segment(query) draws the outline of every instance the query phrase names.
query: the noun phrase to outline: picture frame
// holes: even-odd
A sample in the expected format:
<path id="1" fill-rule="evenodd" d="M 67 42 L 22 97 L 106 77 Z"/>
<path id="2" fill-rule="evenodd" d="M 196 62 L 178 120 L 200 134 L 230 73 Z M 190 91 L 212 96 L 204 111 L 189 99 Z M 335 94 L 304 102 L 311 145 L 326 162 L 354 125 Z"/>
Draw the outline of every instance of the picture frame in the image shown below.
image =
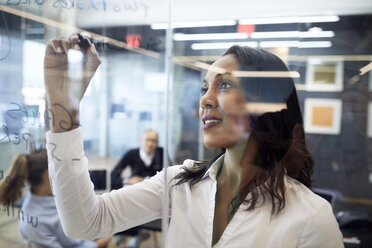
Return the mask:
<path id="1" fill-rule="evenodd" d="M 304 128 L 306 133 L 319 134 L 323 134 L 336 135 L 340 134 L 341 128 L 342 102 L 340 99 L 318 98 L 306 98 L 304 104 Z"/>
<path id="2" fill-rule="evenodd" d="M 306 82 L 306 91 L 318 91 L 323 92 L 321 91 L 332 92 L 339 92 L 343 90 L 343 61 L 324 61 L 317 59 L 309 59 L 307 63 Z"/>

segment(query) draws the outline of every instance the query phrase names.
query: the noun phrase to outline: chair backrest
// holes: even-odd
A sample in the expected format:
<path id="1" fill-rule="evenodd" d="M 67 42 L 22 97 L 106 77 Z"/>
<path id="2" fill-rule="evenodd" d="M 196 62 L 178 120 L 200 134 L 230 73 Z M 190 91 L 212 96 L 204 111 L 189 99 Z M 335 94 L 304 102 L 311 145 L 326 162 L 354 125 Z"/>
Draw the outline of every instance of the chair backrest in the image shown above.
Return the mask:
<path id="1" fill-rule="evenodd" d="M 336 198 L 336 193 L 332 191 L 323 189 L 316 188 L 312 188 L 313 192 L 318 195 L 325 199 L 331 204 L 332 208 L 334 207 L 334 203 Z"/>

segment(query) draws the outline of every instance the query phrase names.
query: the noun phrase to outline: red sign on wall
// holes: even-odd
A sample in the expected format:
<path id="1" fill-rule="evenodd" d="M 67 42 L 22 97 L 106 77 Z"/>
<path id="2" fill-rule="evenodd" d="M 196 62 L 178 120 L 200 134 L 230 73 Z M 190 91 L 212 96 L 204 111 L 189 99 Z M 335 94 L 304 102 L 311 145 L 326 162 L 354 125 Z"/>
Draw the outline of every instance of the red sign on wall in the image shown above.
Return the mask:
<path id="1" fill-rule="evenodd" d="M 126 42 L 128 46 L 133 47 L 139 47 L 141 42 L 141 35 L 137 34 L 128 34 L 126 37 Z"/>
<path id="2" fill-rule="evenodd" d="M 246 33 L 250 36 L 255 30 L 255 25 L 238 25 L 238 33 Z"/>

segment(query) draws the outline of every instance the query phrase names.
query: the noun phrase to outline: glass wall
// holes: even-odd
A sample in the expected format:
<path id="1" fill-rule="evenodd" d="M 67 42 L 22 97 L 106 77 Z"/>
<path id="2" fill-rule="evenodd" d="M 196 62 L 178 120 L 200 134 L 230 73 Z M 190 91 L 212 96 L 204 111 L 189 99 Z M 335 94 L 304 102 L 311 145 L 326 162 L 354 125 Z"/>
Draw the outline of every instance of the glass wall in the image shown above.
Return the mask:
<path id="1" fill-rule="evenodd" d="M 102 62 L 83 99 L 80 116 L 83 135 L 85 152 L 90 162 L 89 169 L 97 172 L 104 183 L 96 189 L 99 194 L 110 190 L 110 173 L 123 155 L 129 150 L 140 146 L 140 139 L 144 131 L 152 129 L 159 133 L 159 146 L 167 148 L 167 155 L 173 164 L 182 164 L 185 159 L 209 160 L 221 150 L 206 149 L 202 142 L 199 112 L 200 89 L 207 70 L 213 62 L 234 44 L 265 49 L 277 55 L 285 62 L 293 76 L 303 115 L 307 146 L 314 160 L 313 185 L 315 189 L 335 197 L 333 212 L 352 210 L 372 217 L 372 4 L 368 1 L 332 1 L 325 3 L 316 1 L 305 11 L 303 6 L 298 6 L 289 1 L 280 2 L 270 1 L 271 5 L 241 1 L 227 5 L 224 1 L 185 1 L 109 0 L 31 1 L 0 0 L 0 180 L 5 180 L 6 171 L 17 154 L 38 151 L 45 147 L 45 132 L 49 129 L 45 122 L 46 103 L 43 73 L 44 51 L 49 40 L 77 33 L 84 33 L 90 36 L 98 51 Z M 25 247 L 26 242 L 16 233 L 18 217 L 0 209 L 0 247 L 15 244 Z M 167 24 L 169 11 L 172 22 L 169 29 Z M 161 247 L 159 242 L 147 247 Z"/>
<path id="2" fill-rule="evenodd" d="M 287 65 L 290 71 L 297 73 L 294 78 L 303 115 L 307 146 L 315 162 L 313 178 L 314 187 L 334 191 L 344 207 L 356 208 L 371 212 L 371 160 L 370 117 L 369 113 L 371 97 L 371 58 L 372 46 L 370 42 L 371 14 L 355 15 L 303 17 L 252 18 L 241 19 L 235 23 L 209 27 L 182 27 L 174 29 L 175 89 L 183 93 L 184 103 L 191 99 L 191 105 L 178 113 L 186 129 L 194 123 L 198 125 L 198 117 L 194 120 L 193 115 L 198 107 L 198 98 L 195 93 L 192 97 L 188 95 L 192 91 L 197 92 L 203 77 L 210 64 L 232 45 L 237 44 L 266 49 L 280 57 Z M 193 141 L 196 143 L 190 143 L 186 137 L 180 141 L 180 147 L 185 147 L 188 152 L 195 153 L 199 133 L 195 131 Z M 201 146 L 199 156 L 209 158 L 214 154 Z"/>

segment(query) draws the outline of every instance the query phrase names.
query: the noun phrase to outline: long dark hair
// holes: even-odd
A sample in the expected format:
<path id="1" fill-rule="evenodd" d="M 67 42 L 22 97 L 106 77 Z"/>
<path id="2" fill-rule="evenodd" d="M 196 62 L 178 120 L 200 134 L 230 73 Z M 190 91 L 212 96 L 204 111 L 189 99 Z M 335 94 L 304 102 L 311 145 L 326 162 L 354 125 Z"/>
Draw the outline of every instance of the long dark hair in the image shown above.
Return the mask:
<path id="1" fill-rule="evenodd" d="M 260 102 L 270 102 L 285 103 L 287 108 L 276 112 L 267 112 L 259 116 L 251 116 L 252 121 L 251 134 L 256 138 L 258 145 L 258 155 L 255 165 L 254 175 L 243 175 L 238 193 L 230 203 L 228 215 L 230 219 L 241 203 L 246 203 L 248 211 L 258 207 L 258 200 L 261 195 L 264 203 L 266 198 L 270 200 L 272 205 L 272 216 L 279 213 L 285 206 L 285 193 L 284 176 L 287 175 L 299 181 L 307 187 L 311 188 L 311 176 L 314 162 L 306 147 L 302 116 L 293 79 L 289 77 L 278 78 L 274 77 L 242 77 L 242 85 L 247 101 Z M 240 70 L 245 71 L 289 71 L 283 61 L 276 56 L 264 50 L 238 46 L 233 46 L 226 51 L 224 55 L 234 55 L 239 62 Z M 188 181 L 191 186 L 199 182 L 210 166 L 220 155 L 210 161 L 195 161 L 193 168 L 186 168 L 174 178 L 177 186 Z"/>
<path id="2" fill-rule="evenodd" d="M 44 149 L 39 152 L 31 154 L 19 154 L 13 161 L 4 179 L 0 181 L 0 202 L 16 202 L 22 195 L 22 189 L 25 185 L 26 182 L 28 182 L 30 186 L 32 193 L 35 186 L 41 185 L 42 181 L 43 172 L 48 169 L 47 154 L 46 150 Z"/>

